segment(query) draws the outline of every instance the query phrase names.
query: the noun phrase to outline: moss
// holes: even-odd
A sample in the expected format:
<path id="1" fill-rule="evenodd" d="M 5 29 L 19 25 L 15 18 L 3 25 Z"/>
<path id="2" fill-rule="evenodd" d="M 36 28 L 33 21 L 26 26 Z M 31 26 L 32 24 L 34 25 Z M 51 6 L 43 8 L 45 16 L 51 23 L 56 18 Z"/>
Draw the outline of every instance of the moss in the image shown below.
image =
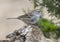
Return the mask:
<path id="1" fill-rule="evenodd" d="M 38 22 L 37 23 L 39 27 L 42 31 L 45 36 L 46 37 L 51 38 L 49 37 L 53 36 L 54 33 L 54 38 L 58 38 L 60 36 L 59 31 L 60 33 L 60 27 L 56 25 L 51 21 L 44 18 L 40 18 Z"/>

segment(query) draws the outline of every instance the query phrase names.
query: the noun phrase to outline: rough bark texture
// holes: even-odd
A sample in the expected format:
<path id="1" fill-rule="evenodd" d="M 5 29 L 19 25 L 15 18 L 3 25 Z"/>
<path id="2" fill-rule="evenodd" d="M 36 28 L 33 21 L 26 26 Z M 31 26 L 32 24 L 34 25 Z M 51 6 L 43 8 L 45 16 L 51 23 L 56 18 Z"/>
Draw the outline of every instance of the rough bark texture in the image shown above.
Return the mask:
<path id="1" fill-rule="evenodd" d="M 37 26 L 32 26 L 34 25 L 30 26 L 25 26 L 17 30 L 16 30 L 10 34 L 9 34 L 5 37 L 9 40 L 1 40 L 0 42 L 56 42 L 53 40 L 45 38 L 43 34 Z"/>

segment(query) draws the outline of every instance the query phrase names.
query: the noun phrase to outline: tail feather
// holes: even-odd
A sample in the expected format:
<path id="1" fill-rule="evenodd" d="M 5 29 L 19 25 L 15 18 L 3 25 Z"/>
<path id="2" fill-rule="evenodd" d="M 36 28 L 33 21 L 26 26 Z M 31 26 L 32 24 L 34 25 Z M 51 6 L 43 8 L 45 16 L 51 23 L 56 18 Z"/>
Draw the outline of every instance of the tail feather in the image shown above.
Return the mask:
<path id="1" fill-rule="evenodd" d="M 17 18 L 6 18 L 9 19 L 19 19 Z"/>

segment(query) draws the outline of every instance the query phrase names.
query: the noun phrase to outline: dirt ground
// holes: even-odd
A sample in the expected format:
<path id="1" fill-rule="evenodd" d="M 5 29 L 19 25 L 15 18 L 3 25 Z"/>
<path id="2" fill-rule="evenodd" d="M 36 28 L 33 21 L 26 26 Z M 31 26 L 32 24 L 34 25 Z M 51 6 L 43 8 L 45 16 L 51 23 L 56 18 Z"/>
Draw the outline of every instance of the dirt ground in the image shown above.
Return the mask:
<path id="1" fill-rule="evenodd" d="M 24 14 L 22 10 L 23 9 L 27 10 L 28 9 L 33 9 L 33 5 L 29 2 L 31 1 L 25 0 L 0 0 L 0 40 L 5 39 L 6 39 L 5 36 L 11 32 L 15 30 L 20 28 L 25 25 L 22 21 L 16 19 L 6 20 L 6 18 L 18 17 L 19 16 Z"/>

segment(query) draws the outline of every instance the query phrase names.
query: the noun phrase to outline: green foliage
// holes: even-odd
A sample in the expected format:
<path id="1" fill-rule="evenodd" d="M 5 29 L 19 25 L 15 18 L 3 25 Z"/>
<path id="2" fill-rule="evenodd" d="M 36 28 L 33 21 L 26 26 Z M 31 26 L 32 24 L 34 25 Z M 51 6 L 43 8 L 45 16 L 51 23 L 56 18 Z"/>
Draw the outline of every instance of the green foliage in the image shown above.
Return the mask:
<path id="1" fill-rule="evenodd" d="M 42 0 L 43 2 L 44 3 L 40 3 L 39 0 L 33 0 L 34 6 L 34 8 L 38 7 L 43 6 L 48 8 L 48 12 L 51 13 L 52 16 L 57 16 L 55 17 L 60 18 L 60 0 Z"/>
<path id="2" fill-rule="evenodd" d="M 55 27 L 54 23 L 51 23 L 53 22 L 46 19 L 42 18 L 38 21 L 38 26 L 42 28 L 44 32 L 47 32 L 52 31 L 56 29 L 56 25 Z"/>
<path id="3" fill-rule="evenodd" d="M 43 0 L 43 4 L 48 8 L 48 12 L 49 12 L 53 13 L 50 15 L 55 15 L 56 17 L 60 17 L 60 0 Z"/>
<path id="4" fill-rule="evenodd" d="M 49 37 L 52 36 L 55 38 L 58 38 L 60 35 L 59 31 L 60 33 L 60 27 L 55 25 L 53 22 L 43 18 L 41 18 L 37 23 L 39 27 L 43 33 L 47 38 L 51 38 Z M 52 35 L 53 33 L 54 35 L 55 36 Z M 58 35 L 59 35 L 59 36 L 58 37 Z"/>

